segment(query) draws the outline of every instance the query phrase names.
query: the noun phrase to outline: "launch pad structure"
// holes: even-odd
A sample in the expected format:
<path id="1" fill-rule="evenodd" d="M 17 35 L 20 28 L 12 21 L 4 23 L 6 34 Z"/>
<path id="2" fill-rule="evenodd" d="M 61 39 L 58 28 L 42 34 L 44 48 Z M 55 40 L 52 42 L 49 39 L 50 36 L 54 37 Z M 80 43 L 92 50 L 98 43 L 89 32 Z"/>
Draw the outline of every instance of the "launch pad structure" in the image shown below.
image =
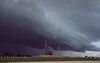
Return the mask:
<path id="1" fill-rule="evenodd" d="M 44 54 L 39 56 L 42 57 L 61 57 L 59 54 L 60 54 L 59 50 L 60 52 L 60 47 L 58 47 L 58 54 L 57 55 L 54 55 L 54 49 L 49 45 L 48 45 L 46 40 L 45 39 L 44 50 Z"/>
<path id="2" fill-rule="evenodd" d="M 54 54 L 54 50 L 53 49 L 51 46 L 47 44 L 47 43 L 45 39 L 44 51 L 44 55 L 53 55 Z"/>

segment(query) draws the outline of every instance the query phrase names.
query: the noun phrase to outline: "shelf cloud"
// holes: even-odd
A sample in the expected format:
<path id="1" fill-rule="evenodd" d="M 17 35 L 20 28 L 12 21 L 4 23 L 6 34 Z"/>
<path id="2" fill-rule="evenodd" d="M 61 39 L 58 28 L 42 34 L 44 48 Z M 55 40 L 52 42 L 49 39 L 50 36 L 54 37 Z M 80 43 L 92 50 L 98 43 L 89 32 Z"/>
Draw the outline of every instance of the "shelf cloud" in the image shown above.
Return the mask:
<path id="1" fill-rule="evenodd" d="M 40 49 L 41 53 L 44 46 L 44 41 L 47 40 L 47 43 L 51 45 L 56 51 L 58 46 L 59 48 L 60 46 L 61 50 L 67 51 L 65 50 L 70 50 L 74 51 L 83 52 L 86 50 L 96 51 L 100 51 L 100 49 L 93 45 L 91 44 L 94 42 L 98 42 L 100 39 L 100 33 L 99 35 L 100 29 L 100 8 L 99 10 L 100 6 L 99 0 L 0 0 L 0 43 L 4 45 L 4 46 L 0 46 L 0 51 L 1 51 L 5 52 L 7 48 L 14 47 L 15 48 L 14 46 L 20 45 L 19 47 L 26 51 L 28 51 L 24 49 L 27 48 L 31 51 L 32 51 L 32 48 L 36 48 L 36 50 Z M 2 50 L 2 48 L 5 48 L 5 50 Z M 15 49 L 10 50 L 13 52 L 14 50 Z M 8 44 L 12 44 L 13 46 L 12 46 Z M 6 46 L 7 44 L 9 46 L 7 47 Z M 19 52 L 22 50 L 18 50 Z M 34 54 L 36 54 L 35 52 Z"/>

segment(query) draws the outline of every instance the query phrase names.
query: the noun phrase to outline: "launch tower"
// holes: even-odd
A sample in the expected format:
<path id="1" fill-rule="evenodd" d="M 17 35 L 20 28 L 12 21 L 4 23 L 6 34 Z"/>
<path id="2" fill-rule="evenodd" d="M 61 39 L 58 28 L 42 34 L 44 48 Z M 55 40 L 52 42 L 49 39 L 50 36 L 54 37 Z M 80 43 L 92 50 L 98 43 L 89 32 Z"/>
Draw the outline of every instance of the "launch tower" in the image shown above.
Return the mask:
<path id="1" fill-rule="evenodd" d="M 47 55 L 53 55 L 54 51 L 52 47 L 49 45 L 48 46 L 45 39 L 44 51 L 44 54 Z"/>

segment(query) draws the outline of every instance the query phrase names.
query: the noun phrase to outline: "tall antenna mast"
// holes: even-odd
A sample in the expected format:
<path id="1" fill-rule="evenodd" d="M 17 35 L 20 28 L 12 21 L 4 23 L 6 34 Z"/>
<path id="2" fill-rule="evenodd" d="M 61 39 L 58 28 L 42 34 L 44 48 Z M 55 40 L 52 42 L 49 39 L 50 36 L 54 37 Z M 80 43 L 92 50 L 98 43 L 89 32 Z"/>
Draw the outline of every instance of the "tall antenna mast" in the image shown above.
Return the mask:
<path id="1" fill-rule="evenodd" d="M 45 39 L 45 41 L 45 47 L 47 44 Z"/>
<path id="2" fill-rule="evenodd" d="M 45 39 L 44 49 L 44 53 L 46 56 L 47 52 L 47 44 Z"/>

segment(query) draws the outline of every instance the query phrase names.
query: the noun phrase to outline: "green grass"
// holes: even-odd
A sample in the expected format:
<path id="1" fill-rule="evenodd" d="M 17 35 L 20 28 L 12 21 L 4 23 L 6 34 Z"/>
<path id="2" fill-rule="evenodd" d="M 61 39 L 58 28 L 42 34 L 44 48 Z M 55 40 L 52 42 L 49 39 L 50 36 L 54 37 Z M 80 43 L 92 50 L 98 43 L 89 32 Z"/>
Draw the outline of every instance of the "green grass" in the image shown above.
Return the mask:
<path id="1" fill-rule="evenodd" d="M 100 61 L 100 58 L 78 58 L 64 57 L 65 58 L 57 57 L 35 57 L 31 58 L 8 58 L 0 59 L 0 62 L 31 62 L 44 61 Z"/>

